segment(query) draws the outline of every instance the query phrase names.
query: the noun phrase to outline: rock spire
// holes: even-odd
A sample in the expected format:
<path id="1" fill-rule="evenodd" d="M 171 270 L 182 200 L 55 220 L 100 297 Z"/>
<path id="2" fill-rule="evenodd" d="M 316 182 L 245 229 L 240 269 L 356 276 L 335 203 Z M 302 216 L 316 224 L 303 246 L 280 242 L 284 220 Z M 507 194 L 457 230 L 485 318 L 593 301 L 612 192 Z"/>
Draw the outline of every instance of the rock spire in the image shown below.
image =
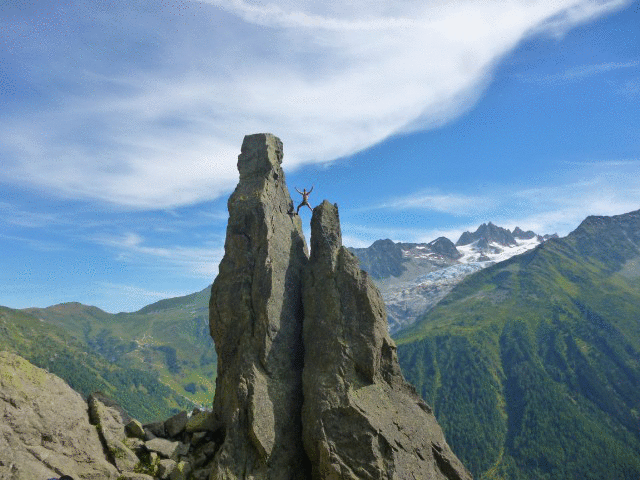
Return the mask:
<path id="1" fill-rule="evenodd" d="M 472 478 L 450 449 L 430 409 L 403 378 L 397 359 L 396 346 L 387 332 L 386 309 L 378 291 L 366 273 L 360 270 L 357 258 L 342 246 L 338 207 L 326 201 L 314 209 L 311 224 L 311 256 L 309 260 L 299 217 L 292 213 L 293 205 L 281 170 L 282 142 L 271 134 L 245 136 L 238 162 L 240 182 L 228 202 L 230 215 L 223 259 L 213 286 L 210 303 L 210 327 L 218 355 L 218 373 L 213 413 L 215 429 L 223 440 L 213 459 L 210 480 L 227 479 L 312 480 L 367 479 L 376 480 L 429 479 L 466 480 Z"/>
<path id="2" fill-rule="evenodd" d="M 214 460 L 212 479 L 305 479 L 307 464 L 301 440 L 302 371 L 303 363 L 301 282 L 303 270 L 307 262 L 307 249 L 299 217 L 288 213 L 294 208 L 281 166 L 283 151 L 282 142 L 270 133 L 245 136 L 238 160 L 240 180 L 228 202 L 229 220 L 225 244 L 225 254 L 219 266 L 219 273 L 212 287 L 210 303 L 210 328 L 218 356 L 218 371 L 213 413 L 224 431 L 224 441 Z"/>

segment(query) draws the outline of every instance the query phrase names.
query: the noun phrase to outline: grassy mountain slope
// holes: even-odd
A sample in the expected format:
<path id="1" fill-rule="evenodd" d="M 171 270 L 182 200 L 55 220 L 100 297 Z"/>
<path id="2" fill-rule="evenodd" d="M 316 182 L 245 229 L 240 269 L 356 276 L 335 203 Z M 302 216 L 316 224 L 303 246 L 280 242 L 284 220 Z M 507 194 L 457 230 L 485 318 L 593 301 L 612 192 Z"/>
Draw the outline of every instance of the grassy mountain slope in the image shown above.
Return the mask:
<path id="1" fill-rule="evenodd" d="M 640 211 L 615 217 L 589 217 L 569 237 L 550 241 L 529 252 L 471 275 L 415 325 L 398 334 L 398 353 L 404 373 L 433 408 L 452 448 L 477 478 L 498 479 L 616 478 L 637 480 L 640 476 L 640 293 Z"/>
<path id="2" fill-rule="evenodd" d="M 62 328 L 90 351 L 123 368 L 139 370 L 157 376 L 178 395 L 183 396 L 198 404 L 207 405 L 211 403 L 215 389 L 216 363 L 215 351 L 208 327 L 208 303 L 210 291 L 210 287 L 191 295 L 158 301 L 134 313 L 109 314 L 97 308 L 75 303 L 66 303 L 42 309 L 31 308 L 23 311 L 50 325 Z"/>
<path id="3" fill-rule="evenodd" d="M 87 344 L 75 338 L 62 328 L 47 323 L 26 312 L 0 306 L 0 350 L 6 350 L 18 354 L 38 366 L 46 369 L 64 379 L 73 388 L 84 396 L 99 390 L 117 399 L 130 414 L 144 422 L 167 417 L 177 410 L 189 408 L 192 404 L 158 380 L 158 374 L 133 368 L 124 368 L 107 360 L 90 349 Z"/>

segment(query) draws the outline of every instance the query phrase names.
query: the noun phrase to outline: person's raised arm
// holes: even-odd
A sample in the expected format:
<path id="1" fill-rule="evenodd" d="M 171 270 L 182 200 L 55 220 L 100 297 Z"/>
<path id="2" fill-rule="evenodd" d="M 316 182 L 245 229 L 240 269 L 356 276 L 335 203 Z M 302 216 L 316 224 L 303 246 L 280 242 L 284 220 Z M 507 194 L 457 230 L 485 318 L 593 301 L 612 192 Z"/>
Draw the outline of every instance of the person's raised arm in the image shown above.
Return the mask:
<path id="1" fill-rule="evenodd" d="M 301 193 L 297 188 L 298 187 L 294 187 L 297 192 L 302 195 L 302 191 Z"/>
<path id="2" fill-rule="evenodd" d="M 309 195 L 313 190 L 314 186 L 312 184 L 312 186 L 308 193 Z"/>

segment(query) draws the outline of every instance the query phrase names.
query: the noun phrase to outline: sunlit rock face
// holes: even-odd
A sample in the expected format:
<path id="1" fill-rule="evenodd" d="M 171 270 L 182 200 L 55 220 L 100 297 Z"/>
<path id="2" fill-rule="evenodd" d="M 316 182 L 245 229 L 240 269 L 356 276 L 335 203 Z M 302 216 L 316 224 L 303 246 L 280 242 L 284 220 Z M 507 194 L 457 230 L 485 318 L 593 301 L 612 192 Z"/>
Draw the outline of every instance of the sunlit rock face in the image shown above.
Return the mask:
<path id="1" fill-rule="evenodd" d="M 0 478 L 22 480 L 53 478 L 62 472 L 77 478 L 99 480 L 109 479 L 115 480 L 119 473 L 107 460 L 96 427 L 90 424 L 87 403 L 60 378 L 33 365 L 22 357 L 6 352 L 0 352 Z"/>

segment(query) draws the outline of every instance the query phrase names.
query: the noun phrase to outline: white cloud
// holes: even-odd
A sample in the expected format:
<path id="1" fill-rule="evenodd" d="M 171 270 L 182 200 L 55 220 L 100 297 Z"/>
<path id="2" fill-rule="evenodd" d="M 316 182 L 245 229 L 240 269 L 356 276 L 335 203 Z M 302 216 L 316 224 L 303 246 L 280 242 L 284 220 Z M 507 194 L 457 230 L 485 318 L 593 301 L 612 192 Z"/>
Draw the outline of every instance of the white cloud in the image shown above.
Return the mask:
<path id="1" fill-rule="evenodd" d="M 218 273 L 218 265 L 225 251 L 220 246 L 200 247 L 189 247 L 179 246 L 161 247 L 148 245 L 143 237 L 136 233 L 130 232 L 122 235 L 112 236 L 105 235 L 96 237 L 92 240 L 99 244 L 113 249 L 117 254 L 117 259 L 122 262 L 129 263 L 147 263 L 158 269 L 177 270 L 181 275 L 193 278 L 204 278 L 212 281 Z"/>
<path id="2" fill-rule="evenodd" d="M 0 179 L 42 186 L 71 198 L 90 198 L 143 209 L 165 208 L 215 198 L 229 191 L 237 180 L 236 160 L 243 134 L 266 131 L 282 136 L 288 168 L 312 162 L 326 162 L 361 150 L 399 132 L 440 126 L 470 108 L 482 93 L 497 62 L 526 37 L 546 32 L 557 34 L 626 4 L 618 0 L 523 0 L 484 2 L 385 2 L 374 0 L 344 3 L 273 1 L 266 4 L 233 0 L 202 2 L 197 13 L 189 3 L 183 17 L 169 7 L 150 17 L 140 5 L 131 11 L 117 2 L 110 11 L 92 10 L 91 44 L 80 36 L 80 22 L 68 30 L 70 39 L 37 60 L 45 65 L 29 71 L 54 96 L 48 104 L 4 115 L 0 120 L 0 156 L 6 160 Z M 85 21 L 72 10 L 63 20 L 68 23 Z M 116 26 L 120 35 L 117 40 L 111 33 Z M 82 45 L 68 46 L 72 39 Z"/>
<path id="3" fill-rule="evenodd" d="M 497 200 L 494 196 L 485 195 L 485 196 L 450 193 L 424 192 L 417 192 L 413 194 L 391 199 L 368 209 L 389 209 L 400 210 L 415 209 L 445 213 L 457 216 L 479 215 L 485 212 L 490 211 L 496 206 Z"/>
<path id="4" fill-rule="evenodd" d="M 580 80 L 584 78 L 606 73 L 614 70 L 625 69 L 632 69 L 640 66 L 640 61 L 632 61 L 630 62 L 615 62 L 596 64 L 583 65 L 571 68 L 559 73 L 541 76 L 522 76 L 521 79 L 527 82 L 533 82 L 547 84 L 551 86 L 555 86 Z"/>

